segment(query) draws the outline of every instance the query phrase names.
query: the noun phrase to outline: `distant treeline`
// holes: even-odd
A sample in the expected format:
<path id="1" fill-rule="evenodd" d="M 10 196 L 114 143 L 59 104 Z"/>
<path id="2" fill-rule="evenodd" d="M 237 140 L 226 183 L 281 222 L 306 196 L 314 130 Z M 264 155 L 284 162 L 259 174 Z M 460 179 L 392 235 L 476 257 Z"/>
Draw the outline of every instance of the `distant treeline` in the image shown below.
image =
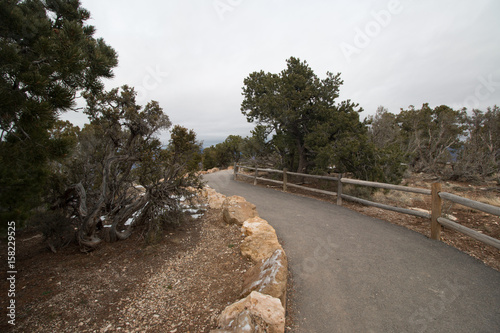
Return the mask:
<path id="1" fill-rule="evenodd" d="M 340 87 L 343 83 L 339 73 L 333 74 L 327 71 L 325 79 L 319 79 L 306 62 L 292 57 L 287 62 L 287 68 L 279 73 L 252 72 L 244 81 L 241 110 L 249 122 L 255 122 L 256 126 L 250 137 L 230 136 L 223 142 L 204 150 L 204 167 L 225 166 L 244 159 L 246 163 L 266 164 L 276 168 L 285 168 L 303 173 L 348 172 L 361 179 L 398 183 L 408 168 L 416 172 L 429 172 L 444 178 L 459 178 L 470 179 L 495 177 L 499 171 L 500 137 L 500 114 L 497 105 L 485 111 L 473 110 L 468 113 L 466 109 L 456 110 L 444 105 L 432 108 L 426 103 L 419 110 L 412 106 L 396 115 L 390 113 L 383 107 L 379 107 L 375 115 L 362 122 L 358 117 L 362 109 L 350 100 L 338 101 Z"/>
<path id="2" fill-rule="evenodd" d="M 328 142 L 322 147 L 314 146 L 314 141 L 308 140 L 304 148 L 307 152 L 305 162 L 306 167 L 302 171 L 307 173 L 352 172 L 365 179 L 399 182 L 406 170 L 429 173 L 444 179 L 480 180 L 489 179 L 497 179 L 500 171 L 500 108 L 496 106 L 482 110 L 456 110 L 444 105 L 432 108 L 425 104 L 417 110 L 413 105 L 397 114 L 390 113 L 383 106 L 379 107 L 375 115 L 369 117 L 363 122 L 357 125 L 361 127 L 363 135 L 352 138 L 343 137 L 340 142 Z M 299 164 L 298 157 L 293 145 L 286 145 L 286 141 L 269 127 L 258 124 L 247 138 L 231 134 L 223 142 L 205 149 L 203 153 L 203 167 L 207 169 L 215 167 L 226 167 L 236 162 L 265 165 L 272 167 L 296 170 Z M 321 138 L 326 133 L 319 132 L 309 134 Z M 378 171 L 370 174 L 367 170 Z"/>

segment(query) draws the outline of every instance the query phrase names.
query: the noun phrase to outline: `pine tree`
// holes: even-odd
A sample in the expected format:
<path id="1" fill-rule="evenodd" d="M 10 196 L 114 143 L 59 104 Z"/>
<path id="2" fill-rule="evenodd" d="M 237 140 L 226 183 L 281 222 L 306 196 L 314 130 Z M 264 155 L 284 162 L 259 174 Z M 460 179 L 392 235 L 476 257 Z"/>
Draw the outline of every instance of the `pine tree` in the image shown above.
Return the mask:
<path id="1" fill-rule="evenodd" d="M 80 92 L 85 91 L 95 94 L 103 88 L 102 78 L 109 78 L 113 76 L 112 70 L 117 64 L 117 53 L 101 39 L 94 38 L 95 28 L 85 23 L 90 17 L 90 13 L 81 7 L 79 0 L 5 0 L 0 3 L 0 202 L 0 217 L 2 226 L 9 220 L 21 221 L 28 216 L 29 212 L 41 202 L 41 196 L 50 171 L 48 162 L 65 153 L 63 149 L 53 149 L 55 144 L 61 145 L 61 140 L 55 140 L 50 133 L 61 113 L 75 107 L 75 100 Z"/>

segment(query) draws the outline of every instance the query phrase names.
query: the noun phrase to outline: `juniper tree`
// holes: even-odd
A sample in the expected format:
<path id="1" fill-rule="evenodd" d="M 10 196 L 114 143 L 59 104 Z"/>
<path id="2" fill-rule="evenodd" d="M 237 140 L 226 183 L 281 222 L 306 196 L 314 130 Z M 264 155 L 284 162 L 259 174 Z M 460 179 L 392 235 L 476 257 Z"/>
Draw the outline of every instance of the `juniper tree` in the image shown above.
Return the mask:
<path id="1" fill-rule="evenodd" d="M 438 106 L 433 109 L 425 102 L 420 109 L 410 106 L 408 110 L 403 110 L 398 114 L 396 118 L 400 128 L 401 141 L 403 149 L 409 154 L 409 162 L 412 168 L 416 172 L 428 172 L 436 174 L 441 174 L 443 163 L 451 162 L 451 149 L 457 149 L 461 144 L 461 138 L 465 131 L 464 120 L 465 112 L 455 110 L 445 105 Z"/>
<path id="2" fill-rule="evenodd" d="M 60 165 L 59 174 L 67 186 L 56 202 L 52 204 L 52 210 L 58 211 L 67 223 L 68 217 L 77 231 L 77 239 L 83 251 L 94 250 L 103 240 L 114 241 L 129 237 L 133 229 L 140 224 L 146 224 L 148 238 L 152 241 L 160 234 L 163 225 L 179 213 L 180 196 L 190 196 L 187 186 L 199 186 L 199 179 L 195 174 L 198 161 L 200 144 L 196 140 L 195 133 L 179 126 L 174 127 L 169 145 L 164 148 L 158 137 L 159 132 L 170 128 L 171 122 L 157 102 L 153 101 L 144 106 L 136 104 L 136 92 L 131 88 L 126 86 L 96 95 L 87 95 L 88 105 L 85 111 L 89 116 L 90 122 L 80 133 L 77 145 L 73 153 Z M 107 226 L 103 230 L 99 230 L 98 225 Z"/>

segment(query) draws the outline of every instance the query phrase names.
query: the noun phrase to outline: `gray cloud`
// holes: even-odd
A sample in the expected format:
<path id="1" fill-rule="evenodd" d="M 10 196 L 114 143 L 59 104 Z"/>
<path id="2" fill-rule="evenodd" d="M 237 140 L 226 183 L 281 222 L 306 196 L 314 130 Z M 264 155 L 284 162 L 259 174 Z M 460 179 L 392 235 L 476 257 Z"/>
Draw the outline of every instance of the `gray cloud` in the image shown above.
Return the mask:
<path id="1" fill-rule="evenodd" d="M 411 104 L 417 106 L 427 101 L 433 106 L 445 104 L 458 108 L 463 106 L 484 108 L 500 103 L 500 70 L 497 63 L 500 58 L 500 21 L 496 18 L 500 12 L 500 3 L 494 0 L 462 1 L 400 1 L 392 0 L 370 1 L 322 1 L 204 0 L 176 1 L 82 0 L 82 5 L 92 13 L 91 24 L 97 28 L 97 34 L 118 51 L 120 63 L 114 79 L 106 82 L 107 89 L 127 84 L 138 88 L 144 101 L 158 100 L 173 122 L 195 130 L 205 145 L 221 142 L 230 134 L 248 135 L 252 126 L 240 112 L 242 80 L 254 71 L 278 72 L 285 68 L 285 60 L 291 56 L 306 60 L 318 76 L 324 77 L 326 71 L 341 72 L 345 83 L 341 90 L 341 99 L 350 99 L 364 108 L 363 117 L 374 113 L 380 104 L 395 113 Z M 64 117 L 78 123 L 84 118 L 68 112 Z M 345 45 L 356 48 L 356 52 L 346 58 Z M 162 133 L 162 141 L 168 141 L 168 133 Z"/>

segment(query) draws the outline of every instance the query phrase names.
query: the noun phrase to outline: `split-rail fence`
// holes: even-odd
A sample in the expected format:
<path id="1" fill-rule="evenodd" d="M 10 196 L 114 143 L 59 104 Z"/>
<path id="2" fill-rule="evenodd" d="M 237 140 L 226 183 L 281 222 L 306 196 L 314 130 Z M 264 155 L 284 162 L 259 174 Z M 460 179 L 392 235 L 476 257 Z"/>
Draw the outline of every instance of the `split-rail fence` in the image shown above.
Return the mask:
<path id="1" fill-rule="evenodd" d="M 446 200 L 493 215 L 500 216 L 500 207 L 487 204 L 465 198 L 449 193 L 441 191 L 441 183 L 432 183 L 431 189 L 427 189 L 353 179 L 342 177 L 342 173 L 334 176 L 327 176 L 313 175 L 291 172 L 286 169 L 280 170 L 261 168 L 235 164 L 234 171 L 234 179 L 236 180 L 238 176 L 253 178 L 254 186 L 259 181 L 263 181 L 282 185 L 283 191 L 286 192 L 288 187 L 296 188 L 322 194 L 336 196 L 337 201 L 337 205 L 342 205 L 343 199 L 366 205 L 371 206 L 428 219 L 430 220 L 431 236 L 432 239 L 441 240 L 441 226 L 455 230 L 500 250 L 500 240 L 483 234 L 459 224 L 442 215 L 443 200 Z M 348 184 L 371 187 L 407 192 L 431 196 L 431 213 L 387 205 L 348 195 L 343 192 L 343 184 Z M 335 192 L 313 188 L 292 183 L 288 181 L 288 176 L 298 176 L 303 178 L 310 178 L 337 182 L 337 191 Z M 278 180 L 260 177 L 258 172 L 282 174 L 282 181 Z M 239 172 L 244 169 L 253 170 L 253 174 Z"/>

